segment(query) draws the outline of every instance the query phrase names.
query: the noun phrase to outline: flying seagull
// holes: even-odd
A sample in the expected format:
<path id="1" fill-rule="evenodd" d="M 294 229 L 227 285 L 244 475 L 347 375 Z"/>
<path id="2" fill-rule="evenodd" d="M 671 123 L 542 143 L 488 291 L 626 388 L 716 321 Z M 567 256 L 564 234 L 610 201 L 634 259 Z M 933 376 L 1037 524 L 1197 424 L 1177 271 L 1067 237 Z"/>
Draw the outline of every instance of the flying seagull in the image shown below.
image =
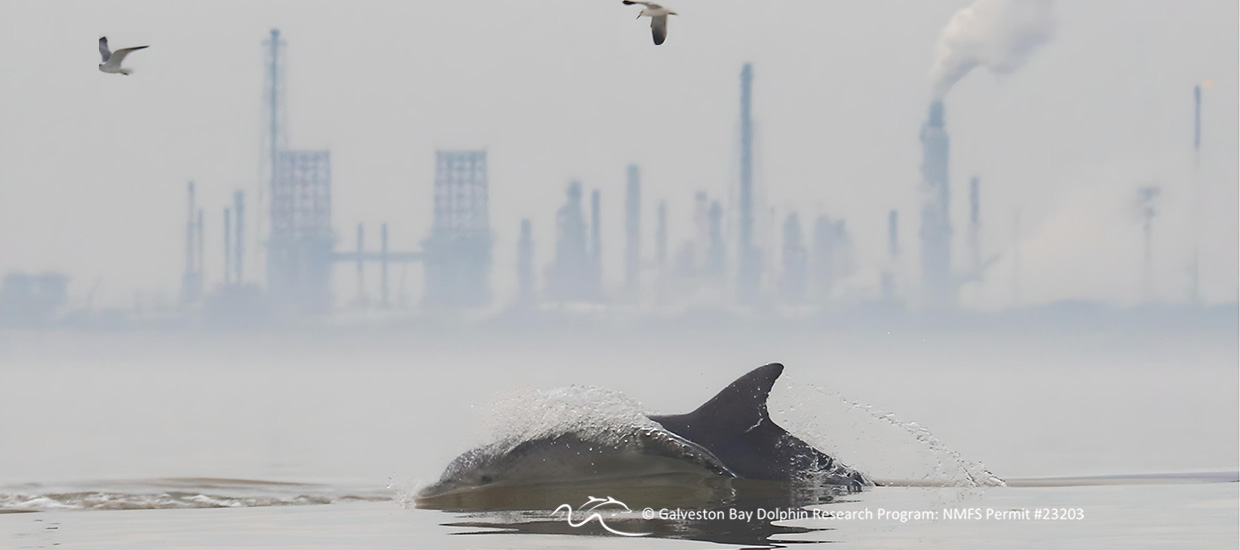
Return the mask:
<path id="1" fill-rule="evenodd" d="M 122 68 L 121 64 L 126 56 L 131 52 L 149 47 L 148 45 L 120 49 L 115 52 L 109 50 L 106 36 L 99 39 L 99 48 L 102 58 L 102 63 L 99 64 L 99 70 L 105 73 L 117 73 L 125 75 L 131 74 L 134 70 L 127 68 Z"/>
<path id="2" fill-rule="evenodd" d="M 654 44 L 659 45 L 663 44 L 667 35 L 667 15 L 679 15 L 674 11 L 670 10 L 658 4 L 644 1 L 627 0 L 623 0 L 623 4 L 628 5 L 639 4 L 646 7 L 638 14 L 638 19 L 643 16 L 649 16 L 651 19 L 651 27 L 653 36 Z"/>

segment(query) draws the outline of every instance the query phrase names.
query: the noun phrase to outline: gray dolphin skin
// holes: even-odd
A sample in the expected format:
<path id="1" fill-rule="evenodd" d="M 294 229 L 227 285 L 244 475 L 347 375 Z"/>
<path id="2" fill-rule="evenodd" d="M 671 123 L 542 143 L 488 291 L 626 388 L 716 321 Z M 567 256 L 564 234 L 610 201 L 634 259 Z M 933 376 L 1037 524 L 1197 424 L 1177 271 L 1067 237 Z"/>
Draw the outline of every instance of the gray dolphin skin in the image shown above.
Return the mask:
<path id="1" fill-rule="evenodd" d="M 515 504 L 513 498 L 529 498 L 532 490 L 546 491 L 549 486 L 579 490 L 585 487 L 614 488 L 657 487 L 664 498 L 676 492 L 715 491 L 736 479 L 761 483 L 797 483 L 837 487 L 852 493 L 874 483 L 783 429 L 770 418 L 766 402 L 772 387 L 783 371 L 783 364 L 773 363 L 758 368 L 741 377 L 697 409 L 686 414 L 649 416 L 652 425 L 640 426 L 617 441 L 603 443 L 580 434 L 566 433 L 515 442 L 499 442 L 470 450 L 451 462 L 437 483 L 422 488 L 415 497 L 419 507 L 486 508 Z"/>
<path id="2" fill-rule="evenodd" d="M 753 370 L 735 381 L 693 412 L 679 415 L 651 416 L 653 420 L 669 431 L 710 451 L 739 478 L 775 481 L 802 481 L 810 479 L 822 483 L 860 487 L 872 484 L 859 473 L 839 464 L 832 458 L 786 431 L 770 418 L 767 405 L 769 393 L 784 368 L 782 364 L 772 363 Z"/>

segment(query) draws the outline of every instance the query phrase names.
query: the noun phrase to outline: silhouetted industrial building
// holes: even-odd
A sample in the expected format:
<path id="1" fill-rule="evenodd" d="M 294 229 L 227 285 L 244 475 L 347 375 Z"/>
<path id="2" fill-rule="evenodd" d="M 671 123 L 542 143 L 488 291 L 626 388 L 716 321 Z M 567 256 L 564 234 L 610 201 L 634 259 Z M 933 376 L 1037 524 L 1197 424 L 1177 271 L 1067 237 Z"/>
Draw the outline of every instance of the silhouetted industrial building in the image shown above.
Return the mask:
<path id="1" fill-rule="evenodd" d="M 596 286 L 593 266 L 594 262 L 590 249 L 585 218 L 581 183 L 574 181 L 568 186 L 565 203 L 557 213 L 555 258 L 547 270 L 546 283 L 546 295 L 549 300 L 562 302 L 579 301 L 594 301 L 600 297 L 600 289 Z"/>
<path id="2" fill-rule="evenodd" d="M 232 210 L 226 207 L 223 212 L 224 244 L 224 285 L 231 284 L 232 274 L 232 248 L 233 244 L 232 229 Z"/>
<path id="3" fill-rule="evenodd" d="M 706 191 L 696 191 L 694 199 L 694 210 L 693 217 L 694 237 L 691 242 L 692 266 L 692 272 L 704 272 L 707 261 L 707 254 L 710 236 L 709 215 L 709 200 Z"/>
<path id="4" fill-rule="evenodd" d="M 799 304 L 805 300 L 807 275 L 808 255 L 803 236 L 802 228 L 796 212 L 787 215 L 783 228 L 783 248 L 782 252 L 783 268 L 782 278 L 780 286 L 780 295 L 784 302 L 792 304 Z"/>
<path id="5" fill-rule="evenodd" d="M 534 257 L 532 229 L 532 225 L 530 219 L 522 219 L 520 227 L 520 235 L 517 245 L 517 303 L 522 306 L 528 306 L 535 303 Z"/>
<path id="6" fill-rule="evenodd" d="M 457 307 L 484 306 L 491 301 L 490 272 L 492 257 L 492 237 L 489 225 L 489 195 L 486 151 L 438 151 L 436 158 L 436 172 L 434 186 L 434 219 L 430 238 L 423 243 L 425 257 L 426 279 L 425 303 L 430 306 Z"/>
<path id="7" fill-rule="evenodd" d="M 819 216 L 814 224 L 813 247 L 810 282 L 815 299 L 820 302 L 831 301 L 832 294 L 839 283 L 852 274 L 854 270 L 852 244 L 843 220 L 832 220 L 826 216 Z"/>
<path id="8" fill-rule="evenodd" d="M 331 223 L 331 166 L 329 150 L 314 151 L 278 151 L 275 166 L 276 175 L 271 192 L 270 218 L 271 226 L 267 249 L 267 288 L 274 307 L 281 313 L 326 313 L 332 308 L 331 276 L 334 258 L 333 251 L 335 239 Z"/>
<path id="9" fill-rule="evenodd" d="M 42 328 L 52 325 L 67 301 L 67 289 L 68 277 L 61 273 L 51 272 L 34 275 L 17 272 L 7 273 L 0 285 L 0 327 L 9 328 Z"/>

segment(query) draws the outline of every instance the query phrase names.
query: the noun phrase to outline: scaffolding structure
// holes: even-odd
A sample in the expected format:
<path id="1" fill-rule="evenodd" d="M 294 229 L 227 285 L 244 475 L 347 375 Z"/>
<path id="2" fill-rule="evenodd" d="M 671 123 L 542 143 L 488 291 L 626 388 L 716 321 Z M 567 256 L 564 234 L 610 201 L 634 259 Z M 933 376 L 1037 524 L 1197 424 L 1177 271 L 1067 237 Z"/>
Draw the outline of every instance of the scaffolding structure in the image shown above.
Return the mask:
<path id="1" fill-rule="evenodd" d="M 426 277 L 426 291 L 424 302 L 427 306 L 448 307 L 475 307 L 488 305 L 491 299 L 490 276 L 493 243 L 489 223 L 489 191 L 486 151 L 437 151 L 434 187 L 434 206 L 431 236 L 424 242 Z"/>
<path id="2" fill-rule="evenodd" d="M 282 151 L 277 152 L 274 178 L 270 196 L 270 231 L 267 254 L 268 287 L 273 303 L 279 310 L 296 313 L 326 313 L 332 307 L 331 278 L 335 237 L 331 225 L 331 164 L 329 151 Z"/>

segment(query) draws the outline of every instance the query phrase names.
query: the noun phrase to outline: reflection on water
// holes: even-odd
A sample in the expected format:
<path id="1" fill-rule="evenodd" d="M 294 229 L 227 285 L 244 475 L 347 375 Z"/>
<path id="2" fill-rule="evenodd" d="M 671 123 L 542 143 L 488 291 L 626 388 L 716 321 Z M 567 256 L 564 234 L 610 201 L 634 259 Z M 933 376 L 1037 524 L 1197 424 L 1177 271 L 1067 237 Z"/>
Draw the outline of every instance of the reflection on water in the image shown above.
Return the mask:
<path id="1" fill-rule="evenodd" d="M 856 532 L 847 538 L 843 527 L 871 524 L 850 521 L 859 509 L 885 507 L 890 510 L 937 510 L 946 507 L 981 506 L 994 498 L 985 488 L 932 488 L 916 482 L 880 488 L 857 495 L 845 488 L 727 478 L 712 491 L 677 493 L 685 488 L 666 479 L 634 479 L 609 483 L 493 488 L 482 490 L 455 502 L 460 506 L 436 507 L 419 502 L 418 508 L 436 508 L 454 514 L 439 525 L 455 529 L 453 535 L 545 535 L 614 536 L 614 532 L 641 533 L 650 538 L 701 541 L 755 548 L 777 548 L 806 543 L 855 542 Z M 1124 492 L 1139 487 L 1237 483 L 1240 473 L 1229 472 L 1122 475 L 1016 480 L 997 494 L 1022 503 L 997 507 L 1006 510 L 1058 501 L 1025 488 L 1066 488 L 1080 494 L 1080 488 L 1111 487 Z M 580 503 L 609 496 L 624 503 L 627 509 L 597 509 L 601 517 L 589 522 Z M 1063 500 L 1087 507 L 1092 515 L 1102 511 L 1102 506 L 1081 497 Z M 577 512 L 571 525 L 565 510 L 556 508 L 562 504 L 572 504 Z M 1011 522 L 993 525 L 1014 530 L 1019 526 Z M 904 530 L 920 524 L 898 523 Z M 954 524 L 961 528 L 977 525 L 967 522 Z M 1056 530 L 1076 527 L 1056 524 Z"/>
<path id="2" fill-rule="evenodd" d="M 632 517 L 618 517 L 607 521 L 607 525 L 617 529 L 632 532 L 643 531 L 656 538 L 678 540 L 691 540 L 748 547 L 779 548 L 789 544 L 822 543 L 832 541 L 819 534 L 793 540 L 784 540 L 777 537 L 829 531 L 827 528 L 809 528 L 777 525 L 769 521 L 741 521 L 726 518 L 727 510 L 722 510 L 726 519 L 707 519 L 648 520 Z M 503 517 L 489 517 L 485 515 L 471 515 L 469 520 L 448 523 L 444 526 L 486 529 L 481 531 L 465 531 L 456 534 L 466 535 L 511 534 L 609 536 L 608 532 L 595 522 L 575 528 L 563 519 L 547 519 L 546 513 L 524 512 Z"/>
<path id="3" fill-rule="evenodd" d="M 825 512 L 809 506 L 856 501 L 840 500 L 857 491 L 847 486 L 778 482 L 716 477 L 709 484 L 700 479 L 691 482 L 679 476 L 648 476 L 607 482 L 531 485 L 516 487 L 489 487 L 453 494 L 451 499 L 418 500 L 417 507 L 466 513 L 442 524 L 449 527 L 471 529 L 454 533 L 461 535 L 512 534 L 610 536 L 616 532 L 641 533 L 654 538 L 703 541 L 752 547 L 772 548 L 787 544 L 830 542 L 822 534 L 786 539 L 787 535 L 805 535 L 831 530 L 776 524 L 785 520 L 821 517 Z M 610 497 L 624 507 L 591 509 L 577 504 Z M 574 506 L 578 512 L 571 522 L 566 508 Z M 599 517 L 583 523 L 591 511 L 599 513 Z"/>

